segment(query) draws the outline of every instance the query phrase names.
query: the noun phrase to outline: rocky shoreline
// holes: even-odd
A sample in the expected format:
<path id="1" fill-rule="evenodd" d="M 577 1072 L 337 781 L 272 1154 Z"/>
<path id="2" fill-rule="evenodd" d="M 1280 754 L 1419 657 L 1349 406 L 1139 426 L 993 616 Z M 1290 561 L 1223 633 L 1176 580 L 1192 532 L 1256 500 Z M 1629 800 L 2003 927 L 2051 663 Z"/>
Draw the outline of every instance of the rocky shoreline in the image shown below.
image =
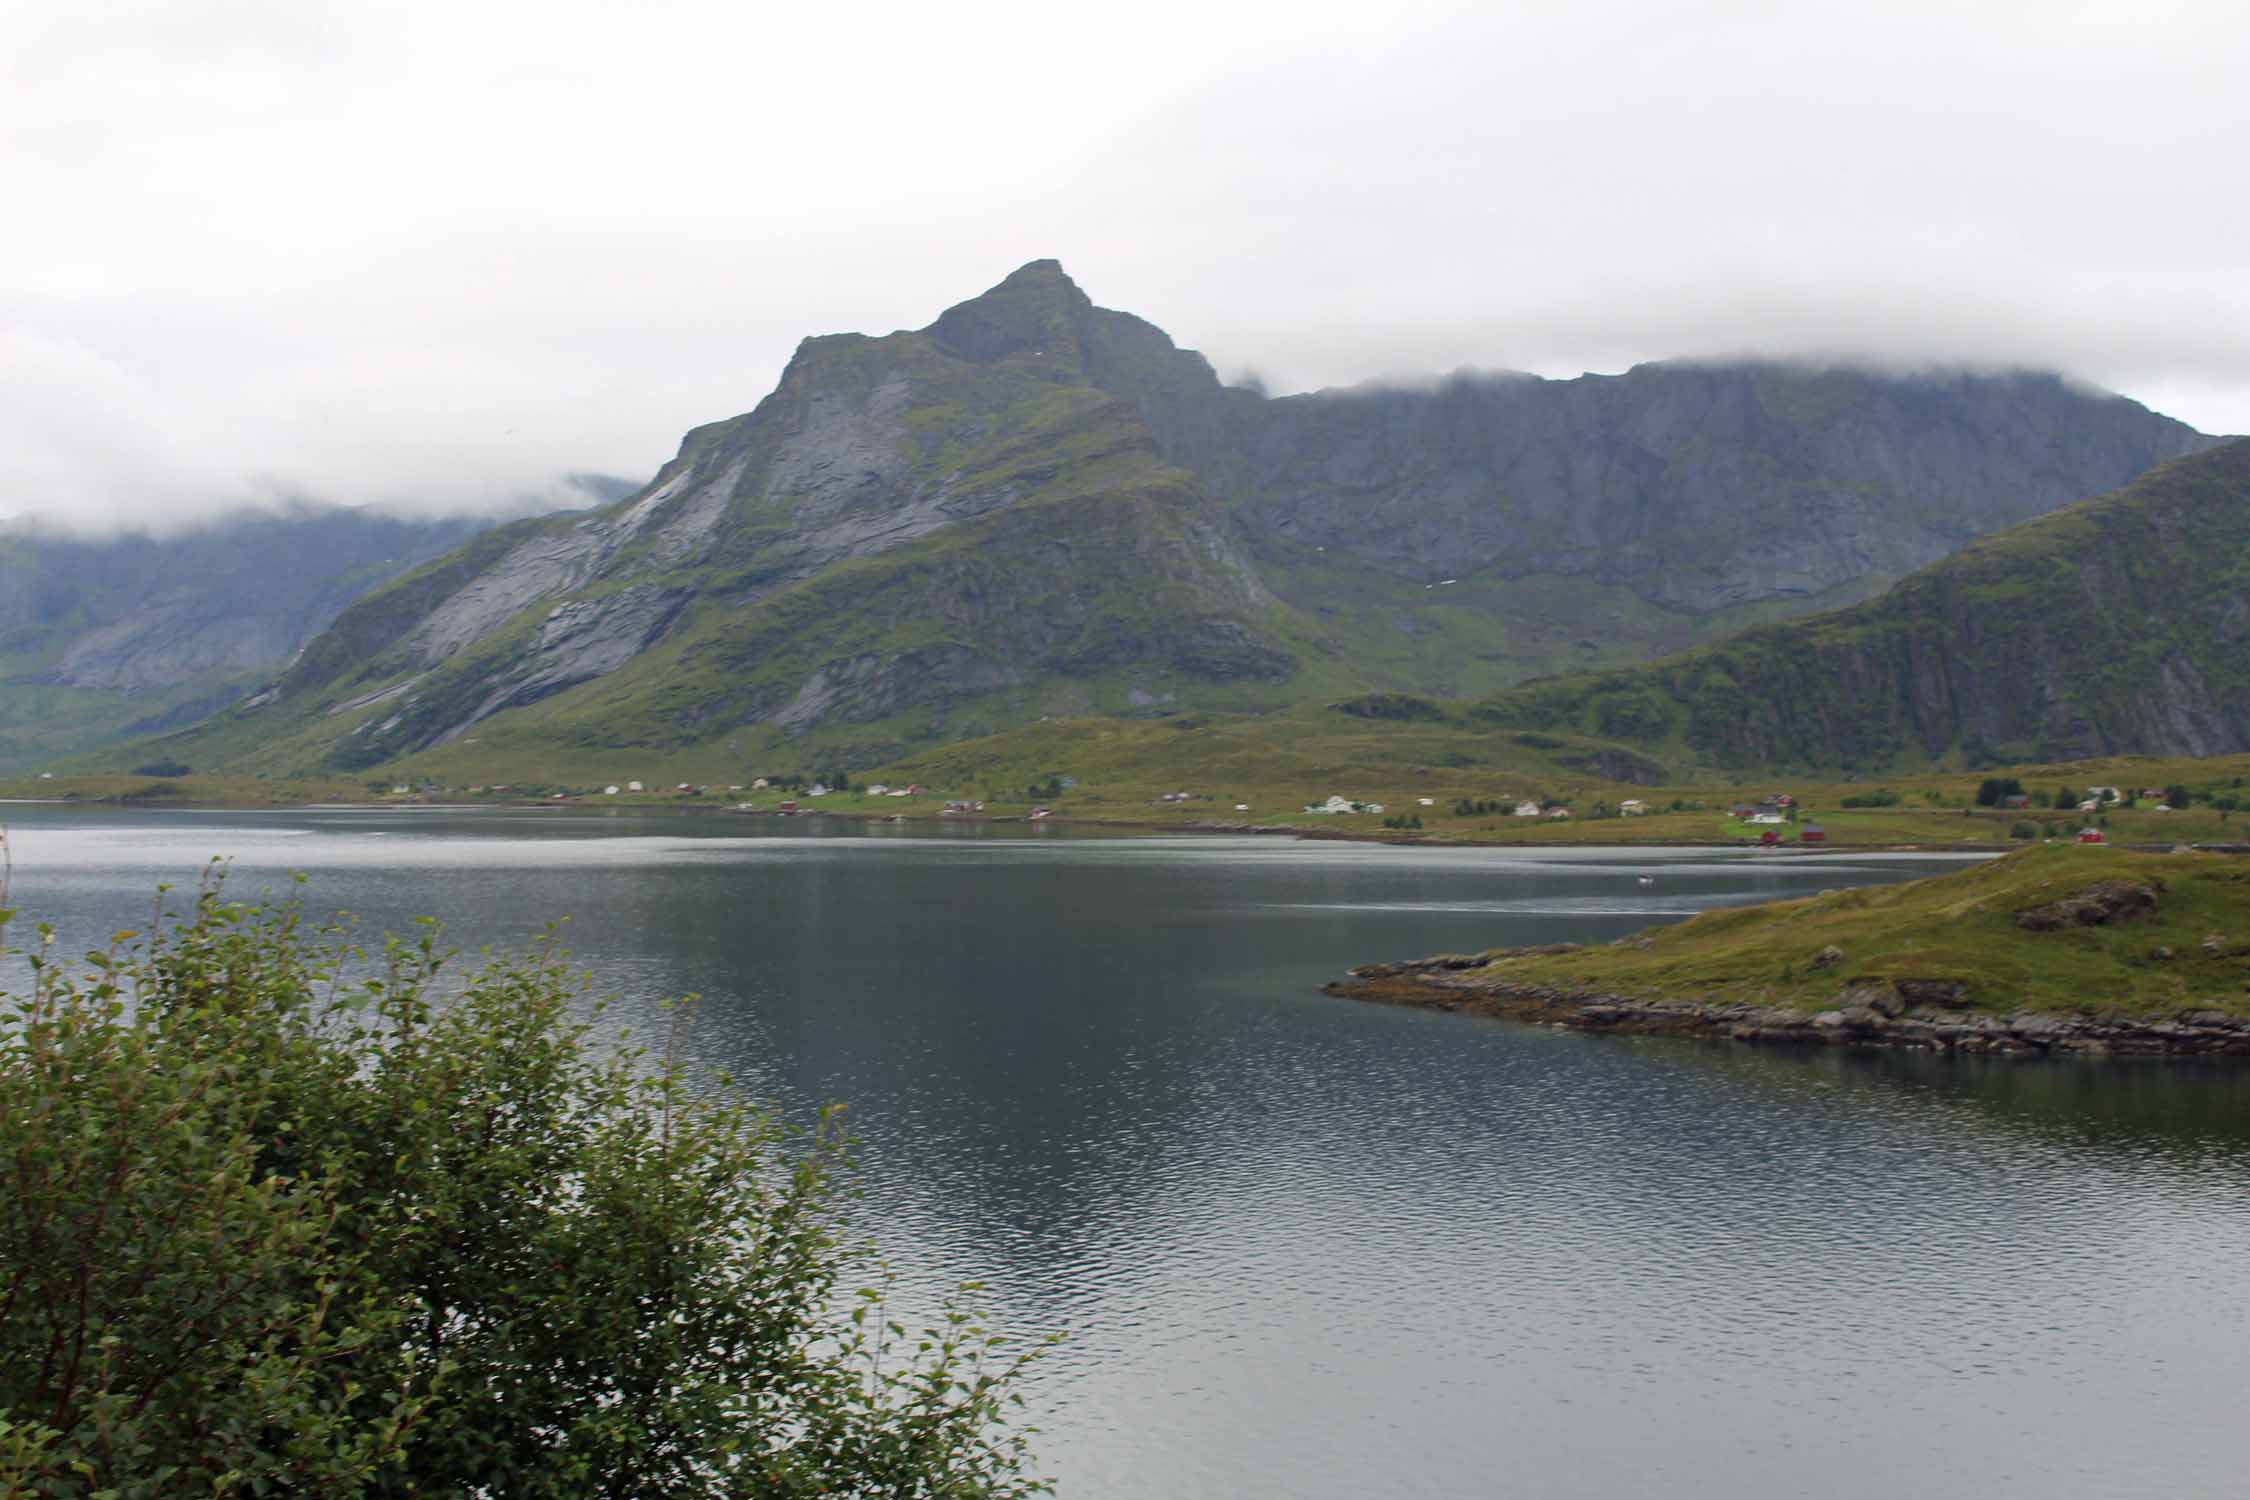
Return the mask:
<path id="1" fill-rule="evenodd" d="M 1607 1033 L 1684 1036 L 1758 1044 L 1880 1046 L 1981 1054 L 2109 1056 L 2250 1056 L 2250 1021 L 2215 1010 L 2187 1010 L 2164 1019 L 2108 1014 L 2022 1012 L 2002 1016 L 1969 1010 L 1956 985 L 1910 980 L 1846 991 L 1832 1007 L 1816 1012 L 1749 1004 L 1647 999 L 1515 982 L 1469 973 L 1501 958 L 1550 951 L 1532 949 L 1365 965 L 1322 987 L 1328 995 L 1376 1003 L 1413 1006 Z"/>

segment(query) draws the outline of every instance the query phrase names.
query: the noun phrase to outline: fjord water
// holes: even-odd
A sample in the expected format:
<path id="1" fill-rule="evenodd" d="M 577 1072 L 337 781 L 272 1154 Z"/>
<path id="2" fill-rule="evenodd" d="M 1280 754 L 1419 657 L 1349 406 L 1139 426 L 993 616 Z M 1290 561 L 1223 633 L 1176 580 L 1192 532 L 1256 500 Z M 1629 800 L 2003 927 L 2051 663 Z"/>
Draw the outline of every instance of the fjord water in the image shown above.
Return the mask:
<path id="1" fill-rule="evenodd" d="M 1508 943 L 1603 939 L 1705 906 L 1927 874 L 1944 865 L 1894 858 L 1434 850 L 1257 839 L 1087 839 L 580 812 L 84 813 L 8 807 L 18 906 L 80 949 L 146 917 L 151 889 L 225 853 L 237 895 L 269 888 L 392 930 L 429 913 L 462 945 L 524 946 L 554 919 L 621 1019 L 653 1035 L 670 996 L 698 993 L 680 1045 L 797 1112 L 844 1099 L 864 1148 L 861 1220 L 899 1269 L 907 1301 L 974 1276 L 993 1322 L 1017 1335 L 1070 1331 L 1029 1388 L 1043 1464 L 1065 1497 L 1352 1496 L 2240 1495 L 2250 1461 L 2250 1076 L 2221 1066 L 1989 1062 L 1600 1038 L 1324 998 L 1316 986 L 1351 963 Z"/>

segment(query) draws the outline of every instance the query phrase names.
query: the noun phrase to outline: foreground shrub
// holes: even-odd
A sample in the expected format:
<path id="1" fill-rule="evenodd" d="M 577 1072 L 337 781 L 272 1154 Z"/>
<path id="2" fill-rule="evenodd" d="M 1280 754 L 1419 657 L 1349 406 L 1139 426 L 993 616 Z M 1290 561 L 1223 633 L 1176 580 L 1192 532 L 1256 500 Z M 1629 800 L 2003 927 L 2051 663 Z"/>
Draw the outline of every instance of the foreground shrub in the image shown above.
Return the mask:
<path id="1" fill-rule="evenodd" d="M 698 1093 L 675 1065 L 597 1045 L 571 1010 L 580 988 L 554 951 L 489 964 L 442 1000 L 434 939 L 388 946 L 377 978 L 347 981 L 341 933 L 307 933 L 294 909 L 228 904 L 214 882 L 186 917 L 66 966 L 43 948 L 30 957 L 28 992 L 0 997 L 0 1496 L 86 1496 L 1000 1496 L 1032 1493 L 1022 1436 L 1002 1420 L 1020 1364 L 960 1313 L 916 1336 L 884 1317 L 880 1296 L 839 1279 L 874 1269 L 838 1229 L 835 1122 L 795 1135 L 759 1111 Z"/>

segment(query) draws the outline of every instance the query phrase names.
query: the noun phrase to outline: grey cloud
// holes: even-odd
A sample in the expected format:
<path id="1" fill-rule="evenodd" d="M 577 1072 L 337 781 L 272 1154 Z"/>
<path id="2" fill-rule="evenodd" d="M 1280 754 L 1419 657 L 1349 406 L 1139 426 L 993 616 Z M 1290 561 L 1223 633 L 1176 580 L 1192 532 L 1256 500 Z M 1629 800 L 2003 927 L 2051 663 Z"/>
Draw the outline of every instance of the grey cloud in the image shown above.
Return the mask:
<path id="1" fill-rule="evenodd" d="M 806 333 L 915 326 L 1033 256 L 1058 255 L 1098 301 L 1144 313 L 1227 369 L 1257 369 L 1275 391 L 1466 366 L 1568 374 L 1655 358 L 1733 353 L 2057 367 L 2216 430 L 2250 430 L 2250 195 L 2240 191 L 2250 44 L 2227 2 L 1848 6 L 1711 1 L 1557 6 L 1159 3 L 1135 7 L 653 4 L 363 5 L 243 0 L 74 8 L 0 0 L 14 48 L 0 66 L 0 170 L 20 232 L 0 242 L 0 506 L 104 524 L 294 494 L 432 510 L 501 505 L 569 470 L 650 473 L 686 427 L 749 407 Z"/>

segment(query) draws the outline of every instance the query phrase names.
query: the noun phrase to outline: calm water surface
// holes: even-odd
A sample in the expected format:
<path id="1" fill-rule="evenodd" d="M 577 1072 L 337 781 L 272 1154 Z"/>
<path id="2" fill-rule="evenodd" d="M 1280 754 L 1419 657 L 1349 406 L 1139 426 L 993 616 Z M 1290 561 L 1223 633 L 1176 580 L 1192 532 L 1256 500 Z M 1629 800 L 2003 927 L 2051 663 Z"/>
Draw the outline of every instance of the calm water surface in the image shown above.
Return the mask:
<path id="1" fill-rule="evenodd" d="M 82 947 L 146 916 L 150 888 L 227 853 L 238 894 L 308 874 L 307 901 L 389 928 L 432 913 L 463 946 L 527 944 L 553 919 L 629 1020 L 656 1025 L 663 998 L 698 992 L 688 1046 L 794 1109 L 845 1099 L 865 1148 L 865 1220 L 916 1295 L 974 1276 L 1004 1330 L 1071 1333 L 1033 1387 L 1044 1464 L 1068 1498 L 1298 1496 L 2242 1496 L 2250 1484 L 2250 1079 L 2228 1068 L 2037 1063 L 1757 1051 L 1678 1041 L 1603 1039 L 1327 999 L 1316 985 L 1352 963 L 1503 943 L 1603 939 L 1708 905 L 1909 877 L 1934 866 L 1895 858 L 1426 850 L 1268 840 L 937 836 L 711 818 L 555 813 L 92 814 L 8 807 L 20 905 Z"/>

